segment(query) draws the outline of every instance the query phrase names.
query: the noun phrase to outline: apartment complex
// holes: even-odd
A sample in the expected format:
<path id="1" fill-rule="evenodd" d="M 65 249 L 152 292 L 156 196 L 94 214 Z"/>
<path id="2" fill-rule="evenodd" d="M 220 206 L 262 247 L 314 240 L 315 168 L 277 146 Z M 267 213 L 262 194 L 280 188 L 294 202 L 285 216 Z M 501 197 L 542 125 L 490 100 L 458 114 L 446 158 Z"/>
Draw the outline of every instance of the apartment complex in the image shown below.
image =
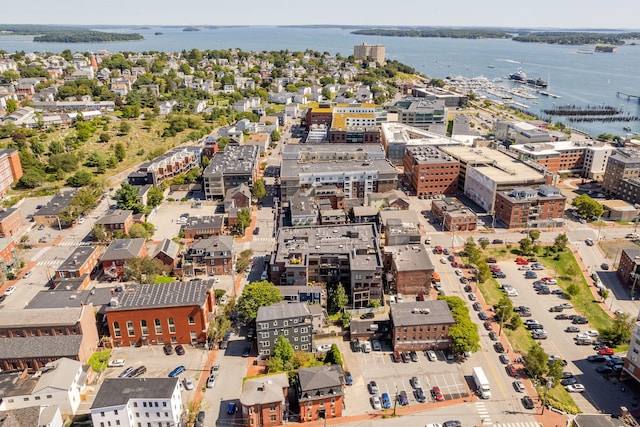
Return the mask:
<path id="1" fill-rule="evenodd" d="M 195 146 L 190 147 L 176 148 L 169 151 L 148 162 L 142 163 L 136 172 L 132 172 L 127 178 L 129 183 L 133 185 L 157 185 L 166 180 L 187 173 L 192 169 L 200 166 L 200 160 L 202 148 Z"/>
<path id="2" fill-rule="evenodd" d="M 285 302 L 266 306 L 262 306 L 258 308 L 256 320 L 256 333 L 258 348 L 258 354 L 263 355 L 271 355 L 278 338 L 281 335 L 285 337 L 293 347 L 294 351 L 304 351 L 311 352 L 313 348 L 312 335 L 313 331 L 312 320 L 312 314 L 306 302 Z"/>
<path id="3" fill-rule="evenodd" d="M 23 224 L 22 216 L 18 208 L 8 208 L 0 211 L 0 238 L 8 238 L 13 236 Z"/>
<path id="4" fill-rule="evenodd" d="M 425 301 L 398 303 L 392 305 L 390 312 L 390 320 L 392 329 L 393 351 L 401 351 L 442 350 L 450 347 L 452 340 L 448 329 L 456 323 L 445 300 L 436 300 L 434 301 Z"/>
<path id="5" fill-rule="evenodd" d="M 276 246 L 269 265 L 271 281 L 276 285 L 292 285 L 305 286 L 312 282 L 319 286 L 333 287 L 342 282 L 350 297 L 353 308 L 365 308 L 373 300 L 382 301 L 382 277 L 383 265 L 378 240 L 378 232 L 374 224 L 350 224 L 341 225 L 310 227 L 283 227 L 278 230 Z"/>
<path id="6" fill-rule="evenodd" d="M 408 295 L 429 294 L 431 287 L 431 281 L 434 270 L 434 266 L 430 258 L 429 252 L 421 243 L 411 245 L 385 246 L 384 250 L 385 264 L 385 271 L 387 271 L 387 281 L 394 293 L 399 293 L 403 295 Z"/>
<path id="7" fill-rule="evenodd" d="M 376 62 L 380 64 L 385 64 L 385 45 L 370 45 L 366 43 L 362 43 L 361 45 L 354 45 L 354 58 L 357 60 L 371 60 Z"/>
<path id="8" fill-rule="evenodd" d="M 85 289 L 89 284 L 91 279 L 90 276 L 95 267 L 98 265 L 102 252 L 102 247 L 98 246 L 79 246 L 71 253 L 55 271 L 53 280 L 54 286 L 64 285 L 71 282 L 71 288 L 80 289 Z"/>
<path id="9" fill-rule="evenodd" d="M 517 188 L 509 191 L 497 192 L 496 196 L 495 211 L 496 218 L 502 222 L 509 228 L 536 228 L 561 226 L 563 223 L 563 219 L 566 202 L 566 198 L 557 187 L 545 185 L 537 188 Z"/>
<path id="10" fill-rule="evenodd" d="M 441 151 L 438 148 L 430 146 L 411 146 L 406 149 L 403 162 L 405 178 L 419 197 L 429 197 L 456 194 L 458 187 L 458 178 L 460 170 L 460 164 L 457 160 Z"/>
<path id="11" fill-rule="evenodd" d="M 583 141 L 564 141 L 522 144 L 518 145 L 511 145 L 509 149 L 517 153 L 520 160 L 525 161 L 533 160 L 546 168 L 550 173 L 559 174 L 575 173 L 589 179 L 601 179 L 604 175 L 609 157 L 613 154 L 615 148 L 602 142 L 590 140 Z"/>
<path id="12" fill-rule="evenodd" d="M 629 377 L 633 378 L 636 382 L 640 382 L 640 361 L 639 357 L 640 351 L 640 315 L 639 313 L 634 324 L 629 346 L 629 350 L 627 352 L 627 357 L 625 358 L 623 371 L 621 375 L 621 380 Z"/>
<path id="13" fill-rule="evenodd" d="M 607 164 L 602 185 L 605 195 L 627 201 L 631 203 L 640 203 L 640 151 L 629 148 L 617 149 L 609 158 Z"/>
<path id="14" fill-rule="evenodd" d="M 206 200 L 213 200 L 224 197 L 229 189 L 245 184 L 251 188 L 256 180 L 258 175 L 259 161 L 259 147 L 252 145 L 234 145 L 230 144 L 226 146 L 224 151 L 213 154 L 209 164 L 203 172 L 204 189 Z"/>
<path id="15" fill-rule="evenodd" d="M 307 142 L 318 139 L 318 142 L 327 140 L 331 143 L 370 143 L 379 144 L 381 137 L 379 125 L 385 112 L 375 104 L 366 103 L 358 104 L 337 104 L 328 102 L 312 103 L 306 112 L 305 122 L 308 130 L 318 134 L 315 138 L 310 135 Z M 318 133 L 327 132 L 322 136 Z"/>
<path id="16" fill-rule="evenodd" d="M 239 400 L 240 402 L 242 418 L 242 425 L 246 427 L 253 427 L 257 426 L 270 427 L 282 425 L 287 416 L 286 412 L 288 407 L 287 401 L 289 382 L 286 372 L 273 375 L 263 376 L 245 381 L 242 386 L 242 392 Z"/>
<path id="17" fill-rule="evenodd" d="M 478 219 L 474 212 L 461 203 L 457 199 L 451 198 L 432 200 L 431 211 L 436 219 L 441 222 L 443 230 L 452 231 L 472 231 L 476 229 Z"/>
<path id="18" fill-rule="evenodd" d="M 0 152 L 0 195 L 4 194 L 11 186 L 11 185 L 22 177 L 23 173 L 19 156 L 19 152 L 13 149 L 2 149 Z"/>
<path id="19" fill-rule="evenodd" d="M 234 262 L 233 240 L 233 236 L 213 236 L 208 238 L 195 241 L 183 256 L 181 267 L 185 275 L 213 275 L 230 274 Z"/>
<path id="20" fill-rule="evenodd" d="M 300 368 L 298 371 L 296 385 L 296 393 L 300 409 L 300 422 L 307 422 L 322 419 L 327 419 L 341 417 L 344 406 L 344 373 L 341 365 L 326 365 L 306 368 Z"/>
<path id="21" fill-rule="evenodd" d="M 115 294 L 106 310 L 106 314 L 111 338 L 114 346 L 129 346 L 175 344 L 194 344 L 206 341 L 210 315 L 214 313 L 215 303 L 213 280 L 197 280 L 188 282 L 175 282 L 159 284 L 141 284 L 129 286 L 125 291 Z"/>
<path id="22" fill-rule="evenodd" d="M 632 248 L 627 248 L 622 250 L 622 252 L 616 273 L 622 284 L 630 288 L 640 289 L 640 249 Z"/>
<path id="23" fill-rule="evenodd" d="M 287 144 L 283 150 L 281 168 L 281 197 L 285 201 L 300 190 L 330 185 L 337 187 L 341 190 L 346 198 L 354 198 L 363 199 L 368 195 L 375 192 L 384 192 L 397 188 L 398 170 L 386 160 L 381 146 L 373 144 Z"/>
<path id="24" fill-rule="evenodd" d="M 435 147 L 445 145 L 460 145 L 461 142 L 451 138 L 424 130 L 416 127 L 394 122 L 381 123 L 382 137 L 382 144 L 385 150 L 387 158 L 395 165 L 401 165 L 403 164 L 407 147 L 418 146 Z"/>

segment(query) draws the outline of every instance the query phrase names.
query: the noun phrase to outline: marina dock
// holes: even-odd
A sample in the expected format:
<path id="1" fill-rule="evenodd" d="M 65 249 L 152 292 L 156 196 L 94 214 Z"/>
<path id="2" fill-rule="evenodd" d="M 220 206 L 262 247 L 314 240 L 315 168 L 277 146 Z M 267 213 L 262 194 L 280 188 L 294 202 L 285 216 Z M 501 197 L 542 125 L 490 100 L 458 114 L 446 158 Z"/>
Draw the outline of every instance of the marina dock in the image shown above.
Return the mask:
<path id="1" fill-rule="evenodd" d="M 618 91 L 617 93 L 616 91 L 616 96 L 621 97 L 625 97 L 628 99 L 626 100 L 631 100 L 633 98 L 637 99 L 639 103 L 640 101 L 640 96 L 636 95 L 633 95 L 625 93 Z"/>

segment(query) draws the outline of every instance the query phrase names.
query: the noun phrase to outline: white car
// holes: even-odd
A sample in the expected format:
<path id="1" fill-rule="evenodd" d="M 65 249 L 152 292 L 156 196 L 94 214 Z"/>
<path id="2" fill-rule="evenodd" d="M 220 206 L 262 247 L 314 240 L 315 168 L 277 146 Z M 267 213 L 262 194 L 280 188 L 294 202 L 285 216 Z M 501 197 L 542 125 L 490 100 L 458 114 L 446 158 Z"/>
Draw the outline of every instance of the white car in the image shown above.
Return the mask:
<path id="1" fill-rule="evenodd" d="M 8 296 L 14 293 L 16 289 L 16 287 L 15 286 L 11 286 L 7 288 L 4 293 L 4 296 Z"/>
<path id="2" fill-rule="evenodd" d="M 85 218 L 79 218 L 78 220 L 78 224 L 83 224 L 85 222 Z"/>
<path id="3" fill-rule="evenodd" d="M 108 362 L 108 367 L 121 367 L 125 365 L 125 360 L 123 359 L 115 359 Z"/>
<path id="4" fill-rule="evenodd" d="M 316 349 L 317 352 L 327 352 L 331 349 L 332 345 L 330 344 L 325 344 L 318 346 Z"/>
<path id="5" fill-rule="evenodd" d="M 370 397 L 371 404 L 374 410 L 379 410 L 381 409 L 381 403 L 380 399 L 377 395 Z"/>
<path id="6" fill-rule="evenodd" d="M 595 330 L 588 330 L 584 333 L 587 335 L 591 337 L 598 337 L 599 335 L 599 331 Z"/>
<path id="7" fill-rule="evenodd" d="M 455 273 L 457 276 L 461 276 L 463 275 L 463 271 L 459 269 L 457 269 L 456 268 Z"/>
<path id="8" fill-rule="evenodd" d="M 569 385 L 565 388 L 567 392 L 584 392 L 585 390 L 585 389 L 584 385 L 580 384 L 572 384 L 574 385 Z"/>
<path id="9" fill-rule="evenodd" d="M 192 390 L 194 387 L 194 385 L 191 379 L 189 378 L 185 378 L 184 381 L 184 388 L 187 390 Z"/>
<path id="10" fill-rule="evenodd" d="M 206 384 L 206 388 L 213 388 L 215 384 L 216 376 L 213 374 L 211 374 L 208 378 Z"/>
<path id="11" fill-rule="evenodd" d="M 427 352 L 427 356 L 430 361 L 437 361 L 437 356 L 435 352 L 436 351 L 431 350 Z"/>

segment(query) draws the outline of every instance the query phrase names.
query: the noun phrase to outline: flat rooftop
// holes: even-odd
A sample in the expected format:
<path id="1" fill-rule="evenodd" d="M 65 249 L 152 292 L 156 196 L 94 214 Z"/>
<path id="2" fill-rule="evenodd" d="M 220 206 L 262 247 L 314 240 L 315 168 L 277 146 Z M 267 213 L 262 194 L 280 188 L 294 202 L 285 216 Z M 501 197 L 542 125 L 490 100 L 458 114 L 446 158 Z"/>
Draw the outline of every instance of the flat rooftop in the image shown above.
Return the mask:
<path id="1" fill-rule="evenodd" d="M 544 182 L 544 173 L 523 162 L 512 157 L 500 151 L 485 147 L 480 148 L 464 146 L 446 146 L 440 147 L 441 150 L 457 159 L 462 163 L 473 167 L 483 174 L 497 183 L 513 183 Z"/>
<path id="2" fill-rule="evenodd" d="M 397 169 L 386 159 L 374 159 L 370 160 L 354 160 L 338 161 L 316 162 L 301 162 L 297 160 L 282 160 L 281 177 L 299 177 L 305 175 L 310 175 L 326 173 L 338 173 L 346 171 L 350 173 L 365 172 L 388 173 L 398 173 Z"/>
<path id="3" fill-rule="evenodd" d="M 158 284 L 140 284 L 130 286 L 123 291 L 115 294 L 114 297 L 117 298 L 117 305 L 108 307 L 107 312 L 136 309 L 167 307 L 192 306 L 203 306 L 208 298 L 208 293 L 213 291 L 213 280 L 198 280 L 186 282 L 174 282 Z"/>

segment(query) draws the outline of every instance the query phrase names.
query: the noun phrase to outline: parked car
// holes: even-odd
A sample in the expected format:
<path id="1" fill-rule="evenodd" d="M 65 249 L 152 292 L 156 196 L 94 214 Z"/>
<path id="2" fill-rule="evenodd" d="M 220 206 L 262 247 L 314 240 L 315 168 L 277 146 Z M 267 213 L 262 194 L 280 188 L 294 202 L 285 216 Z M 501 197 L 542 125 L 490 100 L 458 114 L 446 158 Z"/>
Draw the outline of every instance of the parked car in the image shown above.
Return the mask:
<path id="1" fill-rule="evenodd" d="M 496 341 L 498 340 L 498 336 L 496 332 L 494 331 L 490 331 L 489 333 L 489 337 L 492 341 Z"/>
<path id="2" fill-rule="evenodd" d="M 603 355 L 614 355 L 614 350 L 608 347 L 598 350 L 598 354 Z"/>
<path id="3" fill-rule="evenodd" d="M 353 379 L 352 374 L 348 371 L 346 371 L 345 374 L 345 383 L 348 387 L 349 386 L 353 385 Z"/>
<path id="4" fill-rule="evenodd" d="M 174 351 L 172 345 L 170 344 L 166 344 L 163 346 L 163 350 L 166 355 L 169 355 L 173 354 Z"/>
<path id="5" fill-rule="evenodd" d="M 379 397 L 380 396 L 374 395 L 370 397 L 370 403 L 374 410 L 378 410 L 382 409 L 381 401 Z"/>
<path id="6" fill-rule="evenodd" d="M 368 389 L 370 394 L 376 395 L 379 393 L 379 389 L 377 385 L 376 381 L 370 381 L 368 385 Z"/>
<path id="7" fill-rule="evenodd" d="M 534 406 L 534 402 L 531 397 L 527 396 L 524 396 L 522 399 L 522 403 L 525 409 L 530 409 L 528 410 L 534 409 L 535 405 Z"/>
<path id="8" fill-rule="evenodd" d="M 606 360 L 605 356 L 597 354 L 595 355 L 591 355 L 587 357 L 587 361 L 594 363 L 598 363 L 603 362 Z"/>
<path id="9" fill-rule="evenodd" d="M 502 353 L 504 354 L 500 354 L 499 358 L 500 362 L 506 365 L 510 363 L 509 357 L 506 354 Z"/>
<path id="10" fill-rule="evenodd" d="M 585 389 L 584 385 L 580 384 L 573 384 L 565 387 L 566 391 L 569 392 L 583 392 L 586 390 Z"/>
<path id="11" fill-rule="evenodd" d="M 145 373 L 146 373 L 147 369 L 145 366 L 139 366 L 139 367 L 134 369 L 129 376 L 133 378 L 139 377 Z"/>
<path id="12" fill-rule="evenodd" d="M 410 379 L 410 385 L 414 388 L 420 388 L 422 387 L 420 381 L 418 377 L 414 376 Z"/>
<path id="13" fill-rule="evenodd" d="M 416 351 L 411 351 L 410 353 L 410 357 L 413 362 L 418 362 L 419 360 L 418 355 Z"/>
<path id="14" fill-rule="evenodd" d="M 419 403 L 423 403 L 426 402 L 427 399 L 425 394 L 422 388 L 416 388 L 414 391 L 414 395 L 416 399 Z"/>
<path id="15" fill-rule="evenodd" d="M 409 404 L 409 400 L 406 391 L 403 390 L 398 393 L 398 402 L 401 406 L 405 406 Z"/>
<path id="16" fill-rule="evenodd" d="M 180 344 L 179 344 L 175 346 L 175 351 L 177 355 L 183 355 L 185 354 L 185 350 L 183 346 Z"/>
<path id="17" fill-rule="evenodd" d="M 431 390 L 431 395 L 434 401 L 444 401 L 444 397 L 439 387 L 438 386 L 434 386 Z"/>
<path id="18" fill-rule="evenodd" d="M 177 367 L 168 374 L 168 376 L 172 378 L 177 376 L 186 370 L 185 366 L 181 365 Z"/>
<path id="19" fill-rule="evenodd" d="M 127 367 L 125 370 L 118 375 L 118 378 L 128 378 L 132 374 L 135 369 L 132 367 Z"/>
<path id="20" fill-rule="evenodd" d="M 363 313 L 360 317 L 360 319 L 373 319 L 375 318 L 375 314 L 372 312 L 366 312 L 368 313 Z"/>
<path id="21" fill-rule="evenodd" d="M 196 422 L 194 427 L 201 427 L 204 425 L 205 415 L 205 411 L 199 411 L 196 417 Z"/>
<path id="22" fill-rule="evenodd" d="M 184 381 L 183 381 L 185 389 L 188 390 L 192 390 L 194 387 L 193 381 L 189 378 L 184 378 Z"/>
<path id="23" fill-rule="evenodd" d="M 436 351 L 431 350 L 427 352 L 427 357 L 429 360 L 430 361 L 437 361 L 437 356 L 435 352 Z"/>
<path id="24" fill-rule="evenodd" d="M 519 392 L 523 392 L 525 391 L 525 387 L 522 381 L 518 380 L 517 380 L 513 382 L 513 386 L 516 391 Z"/>
<path id="25" fill-rule="evenodd" d="M 206 388 L 213 388 L 215 384 L 216 376 L 213 374 L 211 374 L 208 378 L 206 384 Z"/>
<path id="26" fill-rule="evenodd" d="M 384 392 L 386 393 L 382 393 L 381 398 L 381 402 L 382 408 L 387 409 L 391 408 L 391 401 L 388 393 Z"/>
<path id="27" fill-rule="evenodd" d="M 487 314 L 483 311 L 482 311 L 478 313 L 478 315 L 479 319 L 484 321 L 487 320 L 488 320 L 488 318 Z"/>
<path id="28" fill-rule="evenodd" d="M 500 353 L 504 353 L 505 351 L 505 349 L 502 343 L 498 342 L 497 341 L 494 345 L 494 348 L 496 352 Z"/>
<path id="29" fill-rule="evenodd" d="M 227 406 L 227 413 L 228 415 L 232 415 L 238 412 L 238 406 L 237 402 L 230 402 Z"/>
<path id="30" fill-rule="evenodd" d="M 403 363 L 408 363 L 412 360 L 411 359 L 410 355 L 408 351 L 405 351 L 401 353 L 401 355 Z"/>
<path id="31" fill-rule="evenodd" d="M 120 367 L 124 366 L 125 362 L 125 359 L 116 359 L 109 361 L 108 366 L 109 367 Z"/>
<path id="32" fill-rule="evenodd" d="M 396 351 L 392 353 L 392 358 L 393 362 L 398 363 L 399 363 L 402 361 L 401 354 L 398 352 Z"/>
<path id="33" fill-rule="evenodd" d="M 5 296 L 9 296 L 15 292 L 16 288 L 15 286 L 10 286 L 5 290 L 4 295 Z"/>
<path id="34" fill-rule="evenodd" d="M 612 373 L 613 373 L 613 368 L 610 367 L 605 365 L 601 365 L 595 369 L 597 373 L 604 375 L 608 375 Z"/>
<path id="35" fill-rule="evenodd" d="M 605 263 L 602 263 L 601 265 L 601 269 L 604 270 L 609 270 L 610 266 L 609 268 L 609 264 Z"/>
<path id="36" fill-rule="evenodd" d="M 447 420 L 443 425 L 443 427 L 462 427 L 462 423 L 458 420 Z"/>

